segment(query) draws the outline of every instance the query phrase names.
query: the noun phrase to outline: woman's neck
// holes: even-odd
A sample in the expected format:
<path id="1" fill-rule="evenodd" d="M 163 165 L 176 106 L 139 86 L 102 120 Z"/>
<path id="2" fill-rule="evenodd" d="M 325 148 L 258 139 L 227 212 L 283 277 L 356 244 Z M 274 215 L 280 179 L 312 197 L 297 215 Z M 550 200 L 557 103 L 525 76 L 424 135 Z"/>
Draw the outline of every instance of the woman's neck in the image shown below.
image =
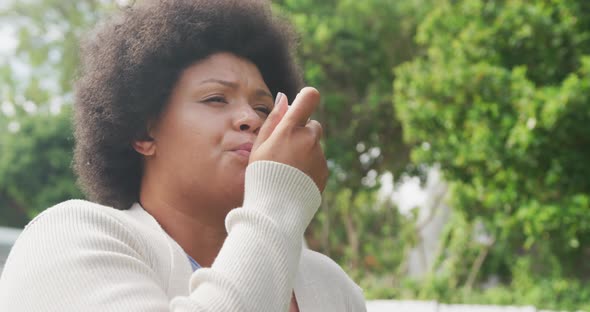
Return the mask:
<path id="1" fill-rule="evenodd" d="M 217 255 L 227 235 L 224 223 L 224 216 L 219 216 L 210 212 L 219 211 L 216 207 L 191 207 L 156 196 L 151 192 L 142 192 L 140 195 L 140 203 L 144 209 L 154 217 L 167 234 L 175 240 L 183 249 L 188 254 L 202 267 L 210 267 Z"/>

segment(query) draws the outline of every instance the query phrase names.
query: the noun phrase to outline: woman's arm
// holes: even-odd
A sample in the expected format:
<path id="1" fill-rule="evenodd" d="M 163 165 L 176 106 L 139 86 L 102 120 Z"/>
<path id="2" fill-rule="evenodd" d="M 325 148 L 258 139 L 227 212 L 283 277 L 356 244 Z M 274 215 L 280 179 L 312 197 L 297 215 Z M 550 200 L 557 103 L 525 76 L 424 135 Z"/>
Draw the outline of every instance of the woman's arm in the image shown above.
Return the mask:
<path id="1" fill-rule="evenodd" d="M 0 311 L 240 311 L 287 311 L 301 252 L 302 233 L 320 204 L 320 194 L 314 182 L 300 170 L 278 163 L 262 161 L 251 164 L 247 169 L 244 207 L 232 210 L 226 219 L 228 236 L 211 268 L 198 269 L 191 277 L 189 296 L 169 299 L 166 293 L 166 285 L 175 281 L 162 279 L 160 272 L 155 272 L 148 245 L 155 240 L 144 233 L 137 233 L 120 219 L 90 204 L 84 206 L 82 201 L 71 201 L 50 209 L 31 222 L 13 248 L 0 281 Z"/>
<path id="2" fill-rule="evenodd" d="M 182 311 L 193 311 L 184 307 L 198 306 L 195 302 L 211 302 L 217 307 L 217 311 L 287 311 L 299 262 L 304 231 L 320 204 L 321 198 L 319 191 L 312 180 L 302 172 L 290 166 L 270 161 L 259 161 L 251 164 L 247 169 L 244 206 L 229 213 L 226 219 L 228 237 L 210 269 L 198 269 L 191 278 L 191 298 L 178 298 L 173 301 L 173 307 L 183 307 Z M 226 300 L 231 293 L 231 301 Z"/>

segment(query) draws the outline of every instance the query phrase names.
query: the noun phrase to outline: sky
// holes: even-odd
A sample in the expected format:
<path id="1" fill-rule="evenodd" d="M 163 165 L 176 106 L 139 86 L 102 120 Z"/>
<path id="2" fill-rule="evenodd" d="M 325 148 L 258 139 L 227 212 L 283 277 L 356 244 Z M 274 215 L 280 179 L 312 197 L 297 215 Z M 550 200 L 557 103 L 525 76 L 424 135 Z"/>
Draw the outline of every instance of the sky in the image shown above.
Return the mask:
<path id="1" fill-rule="evenodd" d="M 17 46 L 18 42 L 16 37 L 14 33 L 14 29 L 9 24 L 0 22 L 0 56 L 4 58 L 13 53 Z"/>

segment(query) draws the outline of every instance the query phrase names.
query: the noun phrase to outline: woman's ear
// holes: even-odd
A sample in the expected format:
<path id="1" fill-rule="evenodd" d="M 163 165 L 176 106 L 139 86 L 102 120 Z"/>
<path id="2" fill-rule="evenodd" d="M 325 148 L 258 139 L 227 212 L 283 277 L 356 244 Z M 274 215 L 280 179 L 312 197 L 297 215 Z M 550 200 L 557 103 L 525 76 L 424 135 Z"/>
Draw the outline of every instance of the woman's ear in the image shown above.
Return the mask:
<path id="1" fill-rule="evenodd" d="M 133 141 L 132 145 L 135 150 L 139 153 L 145 156 L 151 156 L 155 155 L 156 147 L 155 140 L 151 137 L 147 139 L 137 140 Z"/>
<path id="2" fill-rule="evenodd" d="M 155 155 L 156 149 L 156 141 L 153 135 L 153 122 L 149 121 L 147 127 L 146 132 L 138 136 L 138 138 L 133 141 L 132 145 L 135 150 L 139 153 L 145 156 L 151 156 Z"/>

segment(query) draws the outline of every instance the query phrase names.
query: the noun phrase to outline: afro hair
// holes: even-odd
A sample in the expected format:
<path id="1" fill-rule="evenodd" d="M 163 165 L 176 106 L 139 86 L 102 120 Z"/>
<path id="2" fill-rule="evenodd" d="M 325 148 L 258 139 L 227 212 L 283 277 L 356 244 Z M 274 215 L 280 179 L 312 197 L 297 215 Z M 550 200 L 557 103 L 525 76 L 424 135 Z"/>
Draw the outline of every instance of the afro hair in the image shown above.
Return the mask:
<path id="1" fill-rule="evenodd" d="M 274 97 L 280 91 L 293 99 L 302 85 L 300 71 L 294 60 L 295 36 L 289 24 L 271 14 L 270 2 L 253 0 L 164 0 L 160 1 L 144 1 L 131 7 L 126 8 L 100 25 L 82 42 L 79 74 L 75 87 L 74 121 L 75 137 L 74 169 L 78 176 L 78 182 L 89 200 L 119 209 L 126 209 L 138 200 L 142 173 L 142 156 L 132 148 L 132 142 L 147 137 L 147 125 L 149 121 L 157 118 L 167 101 L 182 71 L 189 66 L 217 52 L 229 52 L 249 60 L 256 65 Z"/>

